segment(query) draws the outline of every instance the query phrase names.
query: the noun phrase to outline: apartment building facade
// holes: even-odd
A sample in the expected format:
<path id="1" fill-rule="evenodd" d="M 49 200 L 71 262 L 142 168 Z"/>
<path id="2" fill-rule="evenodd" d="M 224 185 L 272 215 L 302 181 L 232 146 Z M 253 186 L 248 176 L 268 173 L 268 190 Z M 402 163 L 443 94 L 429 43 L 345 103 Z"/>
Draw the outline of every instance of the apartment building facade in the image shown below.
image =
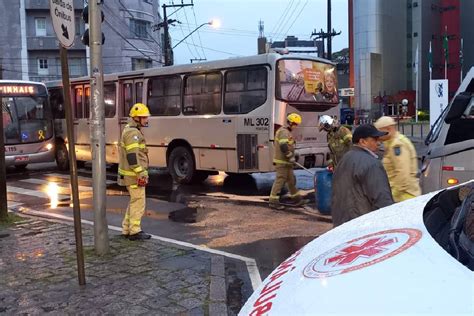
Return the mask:
<path id="1" fill-rule="evenodd" d="M 50 15 L 49 0 L 1 0 L 0 5 L 0 21 L 2 21 L 0 31 L 0 60 L 2 67 L 2 76 L 6 79 L 18 79 L 40 81 L 56 80 L 61 78 L 61 70 L 58 41 L 54 32 Z M 103 59 L 104 73 L 108 73 L 126 71 L 152 67 L 158 67 L 162 65 L 161 33 L 153 31 L 153 26 L 161 21 L 159 14 L 159 0 L 108 0 L 101 4 L 105 19 L 101 26 L 105 37 L 105 43 L 103 47 Z M 82 21 L 82 13 L 85 5 L 84 0 L 73 0 L 75 12 L 75 41 L 73 46 L 68 49 L 69 68 L 71 77 L 76 77 L 88 75 L 89 69 L 89 49 L 81 41 L 81 37 L 88 26 Z"/>

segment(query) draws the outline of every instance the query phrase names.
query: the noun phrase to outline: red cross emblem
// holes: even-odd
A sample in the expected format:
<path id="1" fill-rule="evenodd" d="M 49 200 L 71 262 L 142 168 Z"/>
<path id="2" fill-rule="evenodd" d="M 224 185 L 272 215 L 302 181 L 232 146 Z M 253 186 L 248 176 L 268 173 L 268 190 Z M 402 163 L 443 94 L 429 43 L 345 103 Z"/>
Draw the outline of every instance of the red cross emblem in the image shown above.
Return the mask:
<path id="1" fill-rule="evenodd" d="M 400 253 L 414 245 L 422 236 L 421 230 L 410 228 L 400 228 L 376 232 L 356 238 L 332 248 L 321 254 L 310 262 L 307 265 L 303 270 L 303 275 L 308 278 L 324 278 L 346 273 L 364 268 L 386 260 Z"/>
<path id="2" fill-rule="evenodd" d="M 333 267 L 341 265 L 351 264 L 360 257 L 369 258 L 376 255 L 382 253 L 388 249 L 383 247 L 398 241 L 396 238 L 390 238 L 383 241 L 384 237 L 379 237 L 370 239 L 364 242 L 360 245 L 351 245 L 338 251 L 338 255 L 325 259 L 325 265 L 328 265 L 334 263 Z"/>

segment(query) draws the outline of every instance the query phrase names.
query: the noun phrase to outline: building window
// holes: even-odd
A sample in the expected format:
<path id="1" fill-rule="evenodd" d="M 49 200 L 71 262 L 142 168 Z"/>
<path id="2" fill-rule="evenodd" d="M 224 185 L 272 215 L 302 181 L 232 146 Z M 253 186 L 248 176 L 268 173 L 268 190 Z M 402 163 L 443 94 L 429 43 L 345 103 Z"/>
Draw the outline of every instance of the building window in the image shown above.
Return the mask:
<path id="1" fill-rule="evenodd" d="M 82 69 L 83 71 L 83 63 L 81 58 L 69 58 L 69 65 L 70 75 L 76 77 L 84 75 Z"/>
<path id="2" fill-rule="evenodd" d="M 150 23 L 150 22 L 142 20 L 132 19 L 130 19 L 130 26 L 131 36 L 134 37 L 141 38 L 145 38 L 143 39 L 149 38 L 148 33 L 149 35 Z"/>
<path id="3" fill-rule="evenodd" d="M 76 36 L 80 36 L 83 32 L 84 31 L 83 28 L 82 18 L 78 17 L 75 17 L 75 34 Z"/>
<path id="4" fill-rule="evenodd" d="M 35 24 L 36 32 L 36 36 L 46 36 L 46 18 L 35 18 Z"/>
<path id="5" fill-rule="evenodd" d="M 38 60 L 38 75 L 47 75 L 49 74 L 48 67 L 48 60 L 46 59 L 41 58 L 39 59 Z"/>
<path id="6" fill-rule="evenodd" d="M 417 31 L 416 33 L 415 31 L 413 34 L 413 37 L 417 37 L 418 35 Z"/>
<path id="7" fill-rule="evenodd" d="M 132 58 L 132 70 L 138 70 L 150 68 L 152 67 L 152 61 L 148 59 L 134 58 Z"/>

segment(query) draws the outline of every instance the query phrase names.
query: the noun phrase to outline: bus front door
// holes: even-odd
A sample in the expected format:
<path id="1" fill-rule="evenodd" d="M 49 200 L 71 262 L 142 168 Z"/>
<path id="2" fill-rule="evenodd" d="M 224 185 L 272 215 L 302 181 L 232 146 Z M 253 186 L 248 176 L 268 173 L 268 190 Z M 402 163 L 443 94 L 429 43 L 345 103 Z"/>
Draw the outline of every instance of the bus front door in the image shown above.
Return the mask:
<path id="1" fill-rule="evenodd" d="M 83 162 L 91 160 L 90 135 L 89 121 L 90 115 L 90 89 L 89 85 L 84 85 L 80 84 L 73 87 L 74 115 L 74 123 L 75 143 L 76 157 L 79 166 L 83 164 Z"/>
<path id="2" fill-rule="evenodd" d="M 143 102 L 143 79 L 128 79 L 130 80 L 119 81 L 119 90 L 120 100 L 119 113 L 118 113 L 120 125 L 120 131 L 127 124 L 130 110 L 135 103 L 139 103 Z"/>

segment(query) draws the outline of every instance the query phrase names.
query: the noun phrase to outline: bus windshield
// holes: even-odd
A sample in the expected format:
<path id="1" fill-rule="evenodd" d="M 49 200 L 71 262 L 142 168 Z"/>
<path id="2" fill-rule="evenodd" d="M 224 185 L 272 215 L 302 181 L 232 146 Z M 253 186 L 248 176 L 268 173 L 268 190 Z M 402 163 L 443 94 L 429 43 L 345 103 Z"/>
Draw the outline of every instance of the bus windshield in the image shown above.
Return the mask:
<path id="1" fill-rule="evenodd" d="M 40 142 L 53 137 L 52 115 L 48 105 L 47 97 L 43 96 L 30 96 L 17 96 L 1 97 L 3 117 L 3 122 L 5 141 L 6 145 L 20 144 Z"/>
<path id="2" fill-rule="evenodd" d="M 337 75 L 335 65 L 325 63 L 312 60 L 296 59 L 283 59 L 278 61 L 277 69 L 278 69 L 276 93 L 279 100 L 294 104 L 314 104 L 329 107 L 337 105 L 339 102 L 337 84 Z"/>

